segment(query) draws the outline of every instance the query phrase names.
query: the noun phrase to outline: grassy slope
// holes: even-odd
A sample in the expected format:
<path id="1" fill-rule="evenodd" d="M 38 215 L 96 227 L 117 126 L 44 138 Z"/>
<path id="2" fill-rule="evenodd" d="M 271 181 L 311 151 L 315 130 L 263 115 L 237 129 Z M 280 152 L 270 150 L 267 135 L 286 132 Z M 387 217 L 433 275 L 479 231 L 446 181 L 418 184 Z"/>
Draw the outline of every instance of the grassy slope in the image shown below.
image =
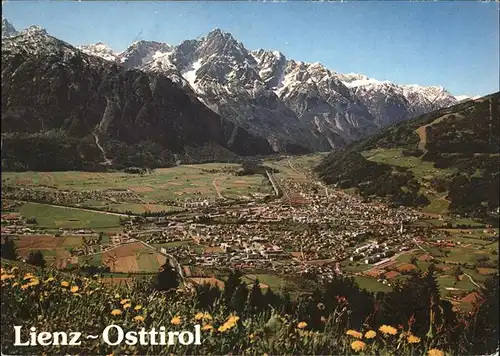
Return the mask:
<path id="1" fill-rule="evenodd" d="M 331 316 L 325 320 L 325 331 L 311 333 L 308 326 L 302 327 L 297 319 L 276 311 L 272 320 L 277 329 L 269 334 L 270 314 L 258 314 L 240 317 L 240 322 L 219 330 L 230 318 L 230 314 L 221 307 L 210 311 L 210 318 L 195 320 L 195 314 L 200 311 L 194 304 L 194 299 L 184 290 L 169 297 L 142 287 L 134 288 L 105 284 L 104 279 L 78 277 L 49 270 L 42 270 L 16 262 L 2 260 L 2 303 L 1 324 L 4 331 L 2 335 L 2 352 L 8 354 L 26 353 L 35 354 L 121 354 L 198 354 L 203 355 L 236 353 L 249 355 L 276 354 L 324 354 L 353 355 L 352 343 L 356 338 L 346 335 L 346 327 L 343 323 L 344 310 L 337 310 L 337 317 Z M 20 325 L 26 330 L 33 326 L 39 330 L 50 331 L 75 330 L 88 334 L 99 335 L 105 327 L 112 324 L 120 325 L 126 330 L 139 330 L 142 326 L 148 330 L 165 326 L 168 331 L 193 330 L 195 324 L 210 325 L 213 330 L 202 330 L 202 345 L 183 346 L 178 343 L 174 346 L 128 346 L 124 343 L 118 346 L 109 346 L 98 340 L 85 340 L 77 347 L 41 346 L 17 348 L 13 346 L 14 337 L 11 325 Z M 398 336 L 383 336 L 379 331 L 374 339 L 366 340 L 364 355 L 379 355 L 425 354 L 431 346 L 424 340 L 416 344 L 410 344 L 403 338 L 397 343 Z M 178 323 L 171 323 L 172 317 L 178 317 Z M 367 326 L 363 332 L 370 330 Z"/>
<path id="2" fill-rule="evenodd" d="M 455 208 L 468 203 L 452 201 L 457 197 L 448 197 L 450 184 L 459 172 L 472 177 L 484 177 L 484 164 L 496 174 L 491 184 L 498 180 L 498 168 L 494 171 L 491 165 L 498 153 L 498 147 L 494 148 L 498 141 L 498 115 L 493 111 L 498 109 L 499 93 L 474 101 L 470 101 L 448 108 L 424 115 L 416 119 L 398 123 L 375 135 L 349 145 L 343 149 L 332 153 L 317 168 L 319 175 L 328 183 L 337 183 L 352 179 L 354 175 L 367 174 L 356 169 L 356 165 L 341 162 L 354 158 L 353 154 L 360 154 L 367 160 L 375 163 L 382 167 L 401 168 L 411 173 L 419 185 L 419 192 L 429 200 L 423 211 L 438 213 L 448 213 L 451 203 L 455 203 Z M 447 189 L 437 192 L 430 182 L 439 178 L 447 184 Z M 421 149 L 421 153 L 414 156 L 404 155 L 403 150 L 412 150 Z M 479 167 L 470 172 L 464 172 L 463 168 L 468 162 Z M 478 163 L 476 158 L 478 154 L 482 157 L 493 157 L 486 163 Z M 465 194 L 482 189 L 481 194 L 485 195 L 484 189 L 478 184 Z M 369 176 L 364 182 L 377 183 L 377 177 Z M 436 162 L 446 160 L 452 162 L 436 166 Z M 350 186 L 358 186 L 359 182 L 353 182 Z M 493 201 L 492 209 L 499 204 Z M 350 188 L 348 183 L 344 188 Z"/>

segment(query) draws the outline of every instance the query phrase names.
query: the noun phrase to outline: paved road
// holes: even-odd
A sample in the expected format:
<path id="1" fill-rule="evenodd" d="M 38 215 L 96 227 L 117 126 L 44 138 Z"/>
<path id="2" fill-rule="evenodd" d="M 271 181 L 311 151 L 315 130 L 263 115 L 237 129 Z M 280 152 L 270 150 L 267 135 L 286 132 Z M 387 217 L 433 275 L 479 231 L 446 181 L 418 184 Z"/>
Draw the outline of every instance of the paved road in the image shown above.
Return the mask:
<path id="1" fill-rule="evenodd" d="M 473 284 L 480 289 L 484 288 L 482 287 L 476 283 L 470 275 L 466 273 L 463 274 L 468 277 Z"/>
<path id="2" fill-rule="evenodd" d="M 266 171 L 266 174 L 273 188 L 276 195 L 277 196 L 279 196 L 279 190 L 277 186 L 273 175 L 268 170 L 264 170 Z"/>

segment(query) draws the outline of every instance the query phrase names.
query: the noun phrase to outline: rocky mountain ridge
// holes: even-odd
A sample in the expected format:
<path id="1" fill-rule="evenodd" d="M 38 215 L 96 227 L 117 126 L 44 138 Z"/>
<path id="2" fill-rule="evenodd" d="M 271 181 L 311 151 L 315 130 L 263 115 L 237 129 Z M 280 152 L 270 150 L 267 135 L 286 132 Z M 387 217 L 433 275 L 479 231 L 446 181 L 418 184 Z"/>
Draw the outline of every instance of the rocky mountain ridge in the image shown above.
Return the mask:
<path id="1" fill-rule="evenodd" d="M 119 166 L 169 166 L 179 159 L 196 162 L 225 159 L 236 159 L 236 155 L 265 155 L 273 152 L 267 141 L 250 133 L 237 124 L 223 118 L 206 107 L 193 95 L 181 89 L 164 74 L 134 70 L 129 70 L 114 62 L 95 56 L 90 56 L 69 44 L 49 35 L 42 28 L 34 26 L 14 36 L 2 39 L 2 168 L 12 170 L 50 170 L 99 169 L 99 163 L 113 163 Z"/>
<path id="2" fill-rule="evenodd" d="M 297 142 L 307 142 L 310 148 L 320 150 L 331 149 L 376 132 L 382 127 L 451 105 L 459 101 L 444 88 L 413 85 L 400 85 L 386 81 L 382 82 L 359 74 L 343 74 L 327 68 L 319 63 L 307 63 L 286 58 L 281 52 L 264 50 L 249 51 L 230 34 L 216 28 L 206 36 L 196 40 L 187 40 L 176 46 L 141 40 L 141 51 L 135 50 L 138 46 L 136 42 L 122 52 L 115 54 L 115 61 L 125 63 L 127 67 L 150 71 L 162 71 L 183 87 L 191 90 L 209 107 L 223 116 L 240 123 L 250 130 L 260 134 L 266 132 L 275 138 L 290 137 Z M 99 55 L 99 51 L 94 51 L 94 55 Z"/>

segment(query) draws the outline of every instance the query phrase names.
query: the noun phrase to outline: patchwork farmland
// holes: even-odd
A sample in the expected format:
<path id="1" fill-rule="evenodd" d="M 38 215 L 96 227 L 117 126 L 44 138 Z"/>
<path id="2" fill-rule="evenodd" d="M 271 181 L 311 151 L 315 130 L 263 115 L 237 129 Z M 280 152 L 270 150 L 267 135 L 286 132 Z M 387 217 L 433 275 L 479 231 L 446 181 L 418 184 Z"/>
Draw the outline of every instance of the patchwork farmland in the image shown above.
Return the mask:
<path id="1" fill-rule="evenodd" d="M 129 206 L 119 202 L 109 205 L 124 210 L 131 210 L 135 212 L 161 210 L 170 208 L 160 205 L 159 201 L 169 201 L 182 200 L 186 198 L 218 198 L 216 184 L 224 194 L 231 198 L 243 198 L 253 193 L 262 192 L 266 185 L 266 181 L 262 175 L 243 176 L 237 177 L 228 172 L 236 172 L 241 166 L 237 164 L 210 163 L 201 165 L 183 165 L 178 167 L 157 169 L 144 175 L 116 172 L 7 172 L 2 175 L 2 185 L 14 185 L 20 187 L 33 187 L 43 189 L 50 189 L 82 191 L 94 190 L 99 191 L 113 190 L 118 191 L 132 191 L 144 204 L 134 204 Z M 91 206 L 106 205 L 107 202 L 97 201 L 86 201 Z"/>

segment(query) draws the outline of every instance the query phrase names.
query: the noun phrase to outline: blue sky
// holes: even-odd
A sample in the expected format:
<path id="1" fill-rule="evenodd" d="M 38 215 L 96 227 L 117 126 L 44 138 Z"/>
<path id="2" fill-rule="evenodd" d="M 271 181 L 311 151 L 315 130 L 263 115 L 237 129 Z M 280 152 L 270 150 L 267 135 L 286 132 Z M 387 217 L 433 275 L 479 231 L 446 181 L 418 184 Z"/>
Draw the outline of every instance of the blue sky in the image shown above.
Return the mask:
<path id="1" fill-rule="evenodd" d="M 216 27 L 231 33 L 249 49 L 261 48 L 279 50 L 289 58 L 311 62 L 319 62 L 339 72 L 357 72 L 379 79 L 404 84 L 441 85 L 456 95 L 485 95 L 499 90 L 499 4 L 472 1 L 432 2 L 359 1 L 355 2 L 235 2 L 229 1 L 207 2 L 137 2 L 114 1 L 103 2 L 3 1 L 3 14 L 18 30 L 36 24 L 46 28 L 50 34 L 76 45 L 102 41 L 115 50 L 120 51 L 137 39 L 156 40 L 178 45 L 182 40 L 201 37 Z"/>

